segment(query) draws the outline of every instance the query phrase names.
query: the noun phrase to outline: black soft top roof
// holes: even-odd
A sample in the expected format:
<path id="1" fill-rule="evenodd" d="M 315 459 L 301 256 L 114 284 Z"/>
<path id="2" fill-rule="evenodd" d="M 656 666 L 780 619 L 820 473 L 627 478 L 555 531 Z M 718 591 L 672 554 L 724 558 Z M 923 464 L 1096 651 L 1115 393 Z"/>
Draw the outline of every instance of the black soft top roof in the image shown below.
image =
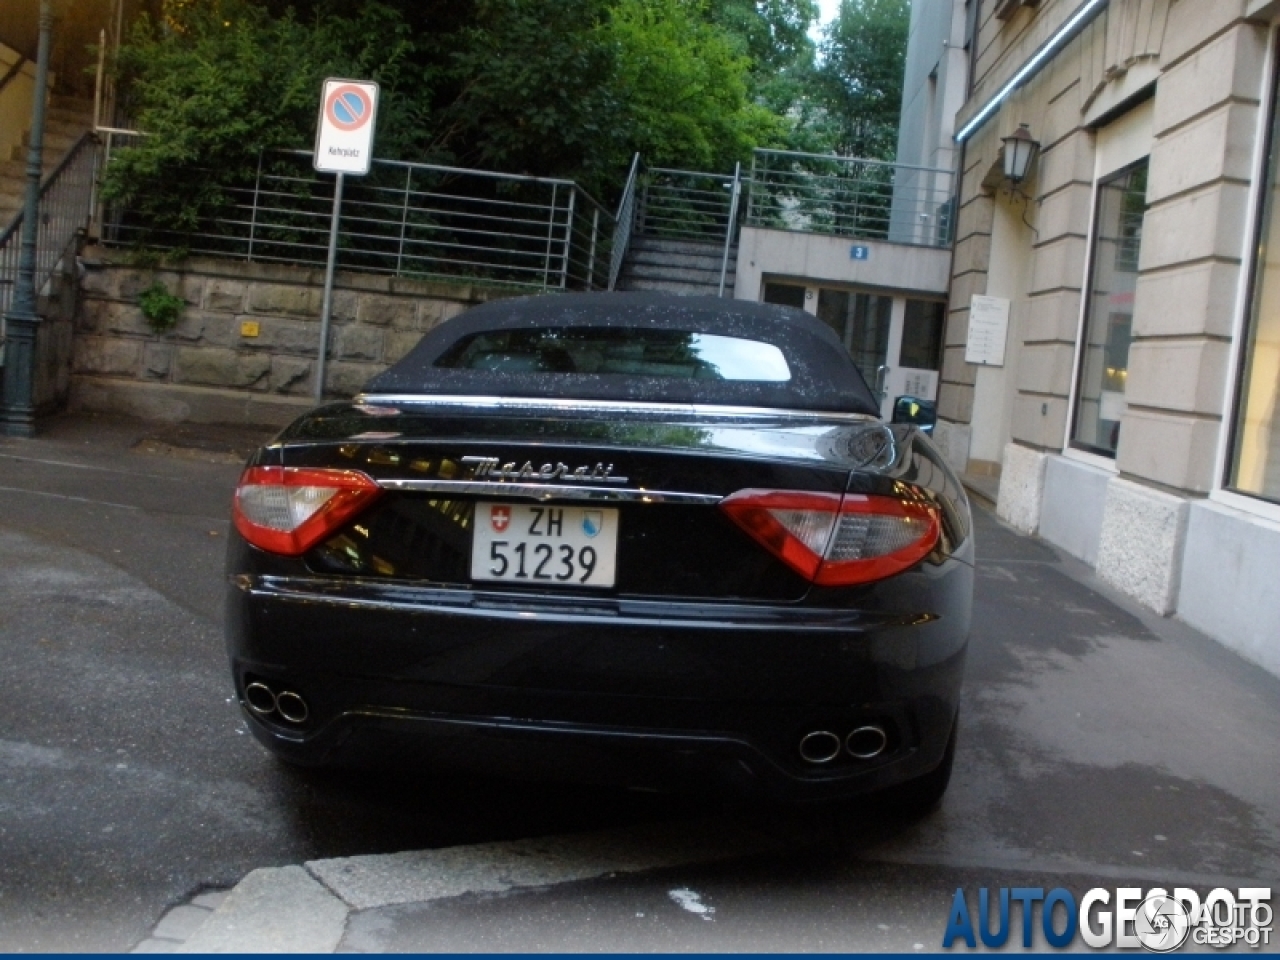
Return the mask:
<path id="1" fill-rule="evenodd" d="M 408 355 L 366 384 L 366 393 L 474 395 L 715 404 L 878 414 L 878 404 L 840 341 L 825 324 L 793 308 L 706 297 L 686 297 L 654 293 L 574 293 L 502 299 L 479 306 L 433 328 Z M 649 328 L 720 335 L 770 343 L 782 350 L 793 375 L 787 382 L 732 381 L 609 374 L 493 371 L 436 367 L 436 361 L 458 341 L 478 332 L 549 327 Z"/>

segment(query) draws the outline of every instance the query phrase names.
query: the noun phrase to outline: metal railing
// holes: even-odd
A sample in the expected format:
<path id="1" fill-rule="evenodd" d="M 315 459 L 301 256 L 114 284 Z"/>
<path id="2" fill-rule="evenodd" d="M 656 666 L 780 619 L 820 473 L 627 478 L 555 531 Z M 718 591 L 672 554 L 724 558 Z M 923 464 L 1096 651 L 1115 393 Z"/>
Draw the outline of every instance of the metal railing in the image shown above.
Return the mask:
<path id="1" fill-rule="evenodd" d="M 641 155 L 637 152 L 633 157 L 628 176 L 616 213 L 607 290 L 614 290 L 621 271 L 635 221 L 637 184 L 641 166 Z"/>
<path id="2" fill-rule="evenodd" d="M 7 85 L 18 77 L 22 72 L 29 60 L 25 55 L 19 53 L 13 64 L 0 77 L 0 91 L 3 91 Z"/>
<path id="3" fill-rule="evenodd" d="M 644 177 L 639 197 L 635 228 L 636 234 L 669 239 L 721 244 L 729 233 L 734 197 L 734 177 L 730 175 L 659 168 L 651 168 Z"/>
<path id="4" fill-rule="evenodd" d="M 96 136 L 85 132 L 44 180 L 40 190 L 36 253 L 35 288 L 38 294 L 53 274 L 58 264 L 87 225 L 90 216 L 97 169 Z M 0 234 L 0 352 L 4 337 L 4 318 L 11 308 L 17 284 L 24 213 L 21 209 Z"/>
<path id="5" fill-rule="evenodd" d="M 376 159 L 368 176 L 347 178 L 342 203 L 338 268 L 428 279 L 481 280 L 536 289 L 606 289 L 609 283 L 615 217 L 573 181 Z M 314 172 L 310 151 L 269 151 L 261 155 L 256 173 L 248 182 L 223 188 L 224 203 L 203 212 L 193 230 L 162 230 L 126 208 L 109 211 L 102 235 L 107 244 L 181 250 L 188 253 L 313 266 L 325 265 L 335 177 Z M 118 151 L 128 144 L 119 132 L 108 134 L 108 150 Z"/>
<path id="6" fill-rule="evenodd" d="M 742 186 L 741 167 L 740 161 L 735 166 L 731 189 L 728 220 L 724 240 L 721 266 L 717 296 L 723 297 L 726 283 L 729 259 L 737 240 L 737 219 Z"/>
<path id="7" fill-rule="evenodd" d="M 949 247 L 953 225 L 954 174 L 950 170 L 851 158 L 757 148 L 753 156 L 746 215 L 748 226 L 880 240 L 931 247 Z"/>

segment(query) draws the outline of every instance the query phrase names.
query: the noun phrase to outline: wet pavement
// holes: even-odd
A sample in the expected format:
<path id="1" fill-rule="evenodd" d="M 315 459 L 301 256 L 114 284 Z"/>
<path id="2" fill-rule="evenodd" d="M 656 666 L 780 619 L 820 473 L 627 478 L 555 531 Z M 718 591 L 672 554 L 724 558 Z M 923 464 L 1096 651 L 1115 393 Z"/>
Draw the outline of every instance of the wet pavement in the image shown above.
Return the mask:
<path id="1" fill-rule="evenodd" d="M 1097 582 L 1086 567 L 976 511 L 977 595 L 955 776 L 942 808 L 920 822 L 899 821 L 862 805 L 821 812 L 748 809 L 715 801 L 405 773 L 304 776 L 279 768 L 248 736 L 235 708 L 221 640 L 221 570 L 229 502 L 241 455 L 259 436 L 82 416 L 57 418 L 38 439 L 0 441 L 0 950 L 170 949 L 199 931 L 202 909 L 214 925 L 247 896 L 206 899 L 152 938 L 163 915 L 209 890 L 231 888 L 254 869 L 289 866 L 341 908 L 330 950 L 937 950 L 956 887 L 1064 886 L 1079 895 L 1092 886 L 1280 887 L 1280 681 L 1177 621 L 1150 616 Z M 377 870 L 406 868 L 448 874 L 447 897 L 359 899 L 334 878 L 333 857 L 377 880 Z M 710 824 L 725 832 L 703 855 L 689 839 L 689 825 Z M 511 876 L 514 861 L 526 866 L 527 881 L 467 885 L 469 876 Z M 415 860 L 375 859 L 399 851 L 438 851 Z M 493 846 L 538 836 L 551 839 L 535 847 Z M 659 834 L 629 832 L 649 823 Z"/>

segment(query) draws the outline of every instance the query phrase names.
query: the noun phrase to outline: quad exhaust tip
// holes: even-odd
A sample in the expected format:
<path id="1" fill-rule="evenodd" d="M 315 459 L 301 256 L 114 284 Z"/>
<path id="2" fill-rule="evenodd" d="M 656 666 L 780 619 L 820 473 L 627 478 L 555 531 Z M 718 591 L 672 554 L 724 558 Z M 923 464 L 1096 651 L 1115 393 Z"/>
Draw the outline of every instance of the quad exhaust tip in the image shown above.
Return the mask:
<path id="1" fill-rule="evenodd" d="M 275 712 L 277 708 L 277 698 L 273 691 L 267 686 L 259 682 L 254 682 L 247 685 L 245 689 L 245 701 L 253 712 L 264 716 Z"/>
<path id="2" fill-rule="evenodd" d="M 299 694 L 291 691 L 284 691 L 276 696 L 277 711 L 283 719 L 292 723 L 299 724 L 305 722 L 309 715 L 307 704 Z"/>
<path id="3" fill-rule="evenodd" d="M 801 757 L 809 763 L 818 764 L 825 764 L 836 758 L 839 754 L 841 749 L 841 741 L 838 735 L 832 732 L 823 730 L 810 732 L 801 739 L 799 749 Z"/>
<path id="4" fill-rule="evenodd" d="M 845 741 L 845 747 L 851 756 L 860 759 L 871 759 L 882 753 L 887 746 L 888 740 L 886 733 L 880 726 L 868 725 L 853 730 L 847 737 Z"/>
<path id="5" fill-rule="evenodd" d="M 265 717 L 275 714 L 287 722 L 294 724 L 302 724 L 309 718 L 309 709 L 301 694 L 287 690 L 277 693 L 264 683 L 256 681 L 245 686 L 244 699 L 250 710 L 259 715 Z"/>
<path id="6" fill-rule="evenodd" d="M 836 759 L 844 749 L 854 758 L 865 760 L 877 757 L 888 747 L 888 736 L 884 729 L 877 725 L 866 725 L 854 729 L 843 740 L 835 733 L 825 730 L 818 730 L 807 733 L 799 742 L 799 753 L 806 762 L 817 765 L 826 764 Z"/>

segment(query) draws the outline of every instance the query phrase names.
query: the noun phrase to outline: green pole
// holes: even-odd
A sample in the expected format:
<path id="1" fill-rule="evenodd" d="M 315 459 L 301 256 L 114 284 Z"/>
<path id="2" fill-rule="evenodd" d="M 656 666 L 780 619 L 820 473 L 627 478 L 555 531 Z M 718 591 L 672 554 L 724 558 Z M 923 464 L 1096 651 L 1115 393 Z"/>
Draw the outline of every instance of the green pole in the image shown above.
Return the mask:
<path id="1" fill-rule="evenodd" d="M 0 408 L 0 422 L 4 435 L 30 437 L 35 435 L 34 377 L 36 333 L 39 322 L 35 284 L 39 201 L 49 64 L 50 36 L 53 16 L 51 0 L 41 0 L 39 11 L 39 37 L 29 150 L 27 158 L 25 199 L 17 280 L 11 308 L 5 318 L 5 350 L 3 384 L 3 404 Z"/>

